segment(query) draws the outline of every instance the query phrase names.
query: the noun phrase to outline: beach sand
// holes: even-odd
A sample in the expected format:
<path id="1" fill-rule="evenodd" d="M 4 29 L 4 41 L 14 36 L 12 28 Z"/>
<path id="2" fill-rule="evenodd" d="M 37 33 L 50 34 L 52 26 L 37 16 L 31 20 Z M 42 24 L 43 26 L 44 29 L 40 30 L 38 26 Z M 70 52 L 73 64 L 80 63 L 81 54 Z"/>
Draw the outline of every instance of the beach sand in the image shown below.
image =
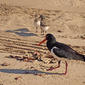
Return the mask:
<path id="1" fill-rule="evenodd" d="M 82 54 L 85 55 L 85 10 L 84 12 L 85 5 L 85 1 L 83 0 L 67 0 L 67 3 L 66 0 L 25 0 L 0 0 L 0 85 L 48 85 L 85 85 L 85 62 L 77 60 L 72 60 L 64 59 L 63 60 L 61 63 L 61 67 L 52 71 L 47 71 L 45 70 L 51 66 L 55 66 L 57 65 L 57 61 L 54 61 L 54 63 L 50 63 L 51 59 L 52 58 L 48 58 L 45 56 L 49 56 L 49 52 L 46 46 L 46 43 L 42 44 L 41 46 L 37 46 L 38 43 L 43 39 L 45 35 L 41 35 L 40 30 L 40 28 L 38 33 L 35 32 L 36 30 L 33 23 L 36 14 L 38 15 L 43 14 L 45 17 L 50 27 L 47 33 L 51 33 L 55 36 L 57 41 L 60 42 L 64 43 L 72 47 L 73 49 Z M 65 71 L 65 65 L 64 61 L 66 60 L 68 63 L 68 71 L 67 75 L 65 75 L 61 74 Z M 40 61 L 36 59 L 34 54 L 37 50 L 40 55 L 37 56 L 42 58 L 41 59 L 45 62 Z M 32 60 L 25 60 L 24 57 L 28 57 L 28 59 L 31 59 L 32 57 Z"/>

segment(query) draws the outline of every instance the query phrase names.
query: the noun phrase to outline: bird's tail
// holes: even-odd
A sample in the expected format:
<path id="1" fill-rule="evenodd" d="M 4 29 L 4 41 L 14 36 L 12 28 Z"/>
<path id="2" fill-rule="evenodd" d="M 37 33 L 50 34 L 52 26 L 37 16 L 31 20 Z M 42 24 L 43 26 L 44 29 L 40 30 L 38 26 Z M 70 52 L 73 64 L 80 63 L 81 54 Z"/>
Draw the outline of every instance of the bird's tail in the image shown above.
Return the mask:
<path id="1" fill-rule="evenodd" d="M 85 55 L 79 54 L 77 55 L 79 55 L 81 60 L 85 62 Z"/>
<path id="2" fill-rule="evenodd" d="M 85 61 L 85 55 L 83 55 L 84 63 Z"/>

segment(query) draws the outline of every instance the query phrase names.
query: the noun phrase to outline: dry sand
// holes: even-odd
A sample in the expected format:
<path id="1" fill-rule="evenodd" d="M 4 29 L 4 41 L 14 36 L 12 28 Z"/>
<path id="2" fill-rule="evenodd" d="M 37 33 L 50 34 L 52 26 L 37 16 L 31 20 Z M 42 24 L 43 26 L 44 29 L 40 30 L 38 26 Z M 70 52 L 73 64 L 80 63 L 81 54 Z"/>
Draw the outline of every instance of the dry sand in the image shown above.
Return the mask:
<path id="1" fill-rule="evenodd" d="M 85 10 L 84 12 L 85 5 L 85 1 L 83 0 L 67 0 L 67 3 L 66 0 L 24 0 L 0 0 L 0 85 L 47 85 L 85 85 L 85 64 L 83 61 L 79 61 L 73 60 L 64 59 L 62 60 L 67 60 L 69 66 L 67 75 L 62 75 L 65 69 L 65 65 L 63 61 L 61 64 L 61 66 L 60 68 L 50 72 L 51 71 L 48 72 L 45 70 L 51 66 L 53 66 L 57 65 L 57 62 L 52 63 L 48 63 L 52 60 L 49 58 L 44 57 L 48 55 L 48 51 L 45 44 L 41 46 L 36 46 L 36 44 L 40 42 L 43 38 L 44 36 L 39 33 L 35 33 L 35 28 L 33 24 L 33 22 L 35 14 L 42 14 L 46 16 L 46 19 L 49 25 L 50 25 L 50 30 L 49 28 L 48 33 L 51 33 L 55 35 L 57 41 L 62 42 L 69 45 L 74 49 L 80 53 L 85 55 Z M 37 60 L 28 61 L 28 62 L 18 60 L 15 58 L 10 58 L 10 55 L 14 56 L 18 56 L 22 57 L 25 56 L 33 58 L 33 52 L 37 51 L 36 50 L 40 52 L 43 61 L 45 61 L 46 62 L 42 62 Z"/>

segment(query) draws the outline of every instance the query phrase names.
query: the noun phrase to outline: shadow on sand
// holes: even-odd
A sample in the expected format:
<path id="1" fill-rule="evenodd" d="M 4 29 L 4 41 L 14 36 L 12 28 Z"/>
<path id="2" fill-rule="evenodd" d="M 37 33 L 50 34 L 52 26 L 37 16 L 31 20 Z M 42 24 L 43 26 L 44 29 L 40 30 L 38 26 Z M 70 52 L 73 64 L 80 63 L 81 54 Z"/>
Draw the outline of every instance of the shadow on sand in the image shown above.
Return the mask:
<path id="1" fill-rule="evenodd" d="M 8 73 L 19 74 L 40 74 L 53 75 L 63 75 L 63 73 L 55 73 L 45 72 L 37 70 L 28 70 L 16 69 L 0 69 L 0 72 Z"/>
<path id="2" fill-rule="evenodd" d="M 24 37 L 29 36 L 38 36 L 35 34 L 30 32 L 29 29 L 25 28 L 19 28 L 21 29 L 13 30 L 8 30 L 5 32 L 9 32 L 14 33 L 20 36 L 26 36 Z"/>

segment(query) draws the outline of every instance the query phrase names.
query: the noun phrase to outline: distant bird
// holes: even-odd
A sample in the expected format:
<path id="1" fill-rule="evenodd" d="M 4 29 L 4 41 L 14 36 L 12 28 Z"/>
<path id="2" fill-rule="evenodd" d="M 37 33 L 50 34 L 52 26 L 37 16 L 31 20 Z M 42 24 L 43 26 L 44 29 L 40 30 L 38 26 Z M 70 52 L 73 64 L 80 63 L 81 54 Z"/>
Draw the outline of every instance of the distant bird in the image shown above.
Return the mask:
<path id="1" fill-rule="evenodd" d="M 36 32 L 38 32 L 39 27 L 40 29 L 41 18 L 39 16 L 38 18 L 36 14 L 35 16 L 34 23 L 35 29 L 36 27 Z"/>
<path id="2" fill-rule="evenodd" d="M 42 18 L 41 20 L 40 27 L 41 28 L 41 32 L 43 35 L 47 33 L 47 31 L 49 28 L 49 27 Z"/>
<path id="3" fill-rule="evenodd" d="M 60 65 L 61 59 L 60 61 L 61 58 L 65 58 L 72 59 L 85 61 L 85 55 L 80 54 L 67 45 L 63 43 L 57 42 L 55 38 L 52 34 L 47 34 L 44 40 L 39 43 L 38 45 L 41 45 L 43 43 L 47 40 L 47 43 L 46 44 L 48 49 L 52 54 L 54 58 L 58 58 L 59 59 L 58 63 L 58 66 L 56 67 L 51 67 L 48 69 L 47 70 L 47 71 L 55 69 L 60 67 Z M 62 74 L 66 75 L 67 73 L 67 69 L 68 65 L 66 61 L 65 60 L 66 66 L 66 68 L 64 73 Z"/>
<path id="4" fill-rule="evenodd" d="M 38 18 L 35 14 L 34 24 L 36 28 L 36 32 L 38 32 L 39 28 L 41 29 L 41 33 L 44 34 L 46 33 L 49 28 L 49 27 L 50 26 L 46 25 L 45 16 L 44 15 L 40 15 Z"/>

